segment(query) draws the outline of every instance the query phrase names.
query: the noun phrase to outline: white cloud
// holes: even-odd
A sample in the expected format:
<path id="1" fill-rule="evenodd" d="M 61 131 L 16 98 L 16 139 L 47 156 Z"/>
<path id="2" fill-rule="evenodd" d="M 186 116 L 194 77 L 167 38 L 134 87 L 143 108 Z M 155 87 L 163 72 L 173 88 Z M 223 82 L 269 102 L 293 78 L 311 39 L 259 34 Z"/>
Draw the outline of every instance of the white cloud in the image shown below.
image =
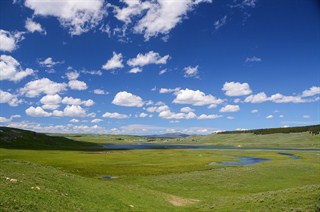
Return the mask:
<path id="1" fill-rule="evenodd" d="M 151 113 L 157 112 L 159 113 L 163 111 L 167 111 L 171 109 L 166 105 L 161 105 L 159 106 L 155 106 L 146 108 L 147 111 Z"/>
<path id="2" fill-rule="evenodd" d="M 57 94 L 53 95 L 47 95 L 41 98 L 40 101 L 43 105 L 42 107 L 43 109 L 54 110 L 58 108 L 60 103 L 61 103 L 61 97 Z"/>
<path id="3" fill-rule="evenodd" d="M 219 104 L 223 102 L 223 100 L 217 98 L 209 94 L 210 95 L 207 95 L 201 91 L 200 90 L 196 90 L 184 89 L 186 90 L 181 90 L 176 93 L 176 97 L 173 101 L 173 103 L 180 104 L 189 104 L 197 106 L 209 105 L 213 104 L 215 105 Z"/>
<path id="4" fill-rule="evenodd" d="M 82 104 L 82 100 L 79 98 L 68 97 L 64 97 L 62 101 L 63 104 L 74 105 L 80 105 Z"/>
<path id="5" fill-rule="evenodd" d="M 168 59 L 171 57 L 168 55 L 166 55 L 162 57 L 156 52 L 150 51 L 149 53 L 143 54 L 139 53 L 136 57 L 137 58 L 132 58 L 127 61 L 127 64 L 130 66 L 140 66 L 140 67 L 151 64 L 166 64 Z"/>
<path id="6" fill-rule="evenodd" d="M 138 67 L 135 67 L 131 69 L 128 73 L 133 73 L 134 74 L 142 72 L 142 69 Z"/>
<path id="7" fill-rule="evenodd" d="M 169 119 L 193 119 L 197 117 L 195 113 L 191 112 L 187 113 L 176 113 L 169 111 L 171 110 L 166 110 L 161 112 L 160 111 L 159 116 L 160 118 Z"/>
<path id="8" fill-rule="evenodd" d="M 252 112 L 250 113 L 256 113 L 260 112 L 256 109 L 254 109 L 250 111 Z"/>
<path id="9" fill-rule="evenodd" d="M 195 110 L 189 107 L 184 107 L 180 109 L 181 112 L 186 113 L 190 112 L 194 112 Z"/>
<path id="10" fill-rule="evenodd" d="M 176 92 L 180 91 L 180 89 L 182 88 L 178 87 L 173 89 L 169 88 L 161 88 L 159 91 L 159 93 L 163 93 L 161 94 L 166 93 L 178 93 Z"/>
<path id="11" fill-rule="evenodd" d="M 227 105 L 223 107 L 220 109 L 220 112 L 236 112 L 240 110 L 240 107 L 237 105 Z"/>
<path id="12" fill-rule="evenodd" d="M 47 58 L 41 61 L 39 61 L 39 64 L 42 66 L 50 68 L 58 64 L 62 63 L 64 62 L 59 61 L 55 61 L 50 57 Z"/>
<path id="13" fill-rule="evenodd" d="M 71 105 L 83 105 L 89 107 L 95 104 L 96 103 L 92 100 L 91 99 L 85 100 L 84 101 L 79 98 L 68 97 L 64 97 L 61 102 L 64 104 Z"/>
<path id="14" fill-rule="evenodd" d="M 199 67 L 198 65 L 194 67 L 189 66 L 184 68 L 184 77 L 188 78 L 190 77 L 199 78 L 199 72 L 198 67 Z"/>
<path id="15" fill-rule="evenodd" d="M 167 71 L 167 69 L 163 69 L 159 71 L 159 75 L 162 75 L 166 73 Z"/>
<path id="16" fill-rule="evenodd" d="M 303 97 L 307 97 L 316 95 L 320 94 L 320 87 L 312 86 L 310 89 L 303 91 L 302 95 Z"/>
<path id="17" fill-rule="evenodd" d="M 109 93 L 105 91 L 100 89 L 96 89 L 92 92 L 94 92 L 94 94 L 100 95 L 104 95 Z"/>
<path id="18" fill-rule="evenodd" d="M 262 59 L 255 56 L 251 57 L 247 57 L 245 60 L 246 63 L 261 62 L 262 60 Z"/>
<path id="19" fill-rule="evenodd" d="M 87 107 L 89 107 L 95 104 L 95 102 L 93 100 L 89 99 L 88 100 L 82 101 L 82 104 Z"/>
<path id="20" fill-rule="evenodd" d="M 107 118 L 122 119 L 128 118 L 128 115 L 124 114 L 120 114 L 116 112 L 113 113 L 107 112 L 101 117 Z"/>
<path id="21" fill-rule="evenodd" d="M 268 99 L 271 101 L 277 103 L 302 103 L 308 101 L 308 100 L 303 99 L 299 96 L 286 96 L 279 93 L 273 95 Z"/>
<path id="22" fill-rule="evenodd" d="M 76 90 L 86 90 L 88 88 L 86 83 L 82 81 L 76 80 L 72 80 L 68 82 L 68 85 L 71 89 Z"/>
<path id="23" fill-rule="evenodd" d="M 63 115 L 63 116 L 74 117 L 82 117 L 86 116 L 86 112 L 81 106 L 77 105 L 68 105 L 64 108 Z M 62 115 L 58 113 L 60 112 L 55 112 L 59 114 L 58 116 Z M 54 113 L 53 115 L 55 115 Z"/>
<path id="24" fill-rule="evenodd" d="M 78 123 L 80 121 L 77 119 L 71 119 L 70 122 L 74 123 Z"/>
<path id="25" fill-rule="evenodd" d="M 78 78 L 80 75 L 78 72 L 74 71 L 70 72 L 67 72 L 66 74 L 66 78 L 67 76 L 68 80 L 74 80 L 78 79 Z"/>
<path id="26" fill-rule="evenodd" d="M 121 53 L 117 54 L 116 52 L 113 52 L 113 57 L 106 62 L 107 63 L 102 66 L 102 69 L 107 70 L 112 70 L 122 68 L 125 66 L 121 63 L 123 62 L 122 55 Z"/>
<path id="27" fill-rule="evenodd" d="M 260 92 L 260 93 L 253 95 L 251 95 L 245 98 L 247 99 L 243 100 L 247 103 L 260 103 L 268 101 L 269 99 L 265 93 L 264 92 Z"/>
<path id="28" fill-rule="evenodd" d="M 303 115 L 303 118 L 308 119 L 311 117 L 308 115 Z"/>
<path id="29" fill-rule="evenodd" d="M 102 74 L 103 73 L 99 70 L 82 70 L 81 73 L 93 75 L 96 75 L 101 76 Z"/>
<path id="30" fill-rule="evenodd" d="M 95 123 L 99 123 L 103 121 L 102 119 L 94 119 L 90 122 Z"/>
<path id="31" fill-rule="evenodd" d="M 230 82 L 225 82 L 222 89 L 225 93 L 225 95 L 230 96 L 241 96 L 251 94 L 251 92 L 252 92 L 248 83 Z"/>
<path id="32" fill-rule="evenodd" d="M 42 104 L 55 105 L 60 104 L 62 99 L 61 98 L 58 94 L 54 94 L 56 95 L 49 95 L 43 96 L 40 100 L 40 101 Z"/>
<path id="33" fill-rule="evenodd" d="M 11 106 L 16 106 L 22 102 L 22 100 L 19 100 L 17 97 L 17 96 L 5 91 L 2 91 L 0 88 L 0 103 L 7 103 Z"/>
<path id="34" fill-rule="evenodd" d="M 201 114 L 198 118 L 199 120 L 214 119 L 221 118 L 222 116 L 223 115 L 209 114 L 211 115 Z"/>
<path id="35" fill-rule="evenodd" d="M 159 1 L 154 1 L 149 4 L 143 5 L 144 7 L 137 9 L 127 13 L 126 17 L 130 18 L 134 16 L 141 16 L 142 14 L 146 14 L 138 21 L 134 27 L 134 30 L 136 33 L 143 34 L 146 40 L 150 39 L 152 37 L 157 36 L 161 34 L 167 35 L 175 26 L 181 22 L 184 17 L 186 17 L 188 11 L 192 11 L 197 4 L 204 2 L 211 2 L 211 0 L 181 0 L 177 1 L 167 0 L 157 0 Z"/>
<path id="36" fill-rule="evenodd" d="M 11 119 L 10 119 L 3 117 L 0 116 L 0 123 L 6 123 L 11 122 Z"/>
<path id="37" fill-rule="evenodd" d="M 24 70 L 21 67 L 19 62 L 14 58 L 8 55 L 0 55 L 0 80 L 7 80 L 16 82 L 21 80 L 26 77 L 33 74 L 34 72 L 35 71 L 29 68 L 28 68 Z"/>
<path id="38" fill-rule="evenodd" d="M 116 94 L 112 102 L 112 104 L 119 105 L 119 106 L 132 107 L 141 107 L 145 104 L 144 103 L 141 97 L 135 95 L 131 93 L 125 91 L 121 91 Z"/>
<path id="39" fill-rule="evenodd" d="M 144 118 L 148 116 L 148 114 L 142 112 L 142 113 L 139 114 L 140 119 L 141 118 Z"/>
<path id="40" fill-rule="evenodd" d="M 13 33 L 0 29 L 0 51 L 6 51 L 10 52 L 14 51 L 17 47 L 17 43 L 24 39 L 23 34 L 24 33 L 19 32 Z"/>
<path id="41" fill-rule="evenodd" d="M 58 18 L 59 22 L 63 27 L 68 29 L 71 35 L 79 35 L 92 29 L 98 25 L 106 13 L 103 7 L 105 2 L 102 0 L 87 0 L 77 1 L 73 0 L 53 1 L 46 1 L 44 2 L 36 0 L 26 0 L 24 5 L 34 11 L 34 15 L 39 16 L 52 16 Z"/>
<path id="42" fill-rule="evenodd" d="M 273 115 L 269 115 L 265 118 L 267 119 L 271 119 L 275 117 Z"/>
<path id="43" fill-rule="evenodd" d="M 217 30 L 226 24 L 227 18 L 226 14 L 225 16 L 218 20 L 214 22 L 214 26 L 216 30 Z"/>
<path id="44" fill-rule="evenodd" d="M 236 119 L 232 116 L 227 116 L 227 119 L 232 120 Z"/>
<path id="45" fill-rule="evenodd" d="M 232 8 L 237 8 L 235 7 L 241 8 L 243 9 L 247 7 L 252 8 L 254 8 L 256 5 L 257 0 L 241 0 L 241 1 L 242 2 L 238 3 L 239 1 L 234 1 L 235 4 L 229 6 Z"/>
<path id="46" fill-rule="evenodd" d="M 51 116 L 51 113 L 49 113 L 45 111 L 40 107 L 36 107 L 36 108 L 32 106 L 30 107 L 29 108 L 25 110 L 26 114 L 33 117 L 46 117 Z"/>
<path id="47" fill-rule="evenodd" d="M 41 33 L 46 34 L 46 32 L 44 28 L 42 28 L 41 24 L 37 23 L 31 19 L 29 18 L 28 17 L 25 23 L 25 27 L 28 31 L 32 33 L 37 32 Z"/>
<path id="48" fill-rule="evenodd" d="M 59 93 L 66 90 L 67 85 L 64 83 L 57 83 L 52 81 L 47 78 L 43 78 L 41 79 L 35 80 L 27 83 L 24 87 L 20 89 L 20 93 L 28 97 L 36 97 L 43 93 L 47 94 L 52 95 Z"/>

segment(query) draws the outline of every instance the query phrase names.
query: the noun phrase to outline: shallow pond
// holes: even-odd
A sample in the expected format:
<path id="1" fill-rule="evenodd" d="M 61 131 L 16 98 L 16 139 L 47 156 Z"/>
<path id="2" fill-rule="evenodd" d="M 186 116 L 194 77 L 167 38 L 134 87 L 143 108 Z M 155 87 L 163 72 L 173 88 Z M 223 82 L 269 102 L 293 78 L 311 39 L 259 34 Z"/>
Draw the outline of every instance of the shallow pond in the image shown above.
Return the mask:
<path id="1" fill-rule="evenodd" d="M 231 166 L 238 166 L 249 165 L 253 165 L 258 163 L 265 162 L 270 160 L 272 159 L 262 158 L 251 157 L 243 156 L 236 156 L 234 157 L 240 159 L 237 161 L 230 161 L 216 162 L 212 162 L 208 164 L 210 165 L 214 165 Z"/>

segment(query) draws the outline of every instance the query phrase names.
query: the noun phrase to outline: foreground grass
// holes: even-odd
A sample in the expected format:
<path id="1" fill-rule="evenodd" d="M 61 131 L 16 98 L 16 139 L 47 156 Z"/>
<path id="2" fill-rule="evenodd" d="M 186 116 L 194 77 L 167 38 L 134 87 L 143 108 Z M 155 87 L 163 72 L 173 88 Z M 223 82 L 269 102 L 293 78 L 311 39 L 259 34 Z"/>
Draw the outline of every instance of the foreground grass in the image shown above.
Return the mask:
<path id="1" fill-rule="evenodd" d="M 86 211 L 125 210 L 150 211 L 197 210 L 210 210 L 214 209 L 220 211 L 240 210 L 259 211 L 288 211 L 293 210 L 314 211 L 320 197 L 320 152 L 290 152 L 302 157 L 298 160 L 291 160 L 289 156 L 281 155 L 274 151 L 175 150 L 107 151 L 102 152 L 17 150 L 0 149 L 0 179 L 1 185 L 0 210 L 48 210 L 48 205 L 55 210 L 82 210 Z M 207 164 L 213 162 L 237 160 L 233 157 L 238 155 L 268 158 L 273 160 L 251 166 L 237 166 L 233 167 L 211 166 Z M 108 175 L 116 178 L 109 181 L 103 181 L 100 177 Z M 19 183 L 10 183 L 5 177 L 18 179 Z M 41 190 L 30 189 L 38 185 Z"/>

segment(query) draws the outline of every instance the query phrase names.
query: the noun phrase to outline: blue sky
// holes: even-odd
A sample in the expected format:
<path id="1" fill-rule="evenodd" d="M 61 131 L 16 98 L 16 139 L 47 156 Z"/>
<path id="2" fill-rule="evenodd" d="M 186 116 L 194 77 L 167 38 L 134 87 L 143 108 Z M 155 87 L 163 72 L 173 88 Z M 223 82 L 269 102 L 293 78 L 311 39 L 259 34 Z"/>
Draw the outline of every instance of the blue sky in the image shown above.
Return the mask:
<path id="1" fill-rule="evenodd" d="M 249 0 L 184 0 L 178 1 L 162 0 L 146 1 L 126 0 L 122 1 L 84 0 L 47 1 L 43 3 L 37 0 L 0 1 L 0 125 L 20 128 L 44 132 L 148 134 L 157 134 L 171 132 L 182 132 L 192 134 L 206 134 L 222 130 L 234 130 L 319 124 L 320 118 L 320 84 L 320 4 L 316 1 L 291 0 L 275 1 Z"/>

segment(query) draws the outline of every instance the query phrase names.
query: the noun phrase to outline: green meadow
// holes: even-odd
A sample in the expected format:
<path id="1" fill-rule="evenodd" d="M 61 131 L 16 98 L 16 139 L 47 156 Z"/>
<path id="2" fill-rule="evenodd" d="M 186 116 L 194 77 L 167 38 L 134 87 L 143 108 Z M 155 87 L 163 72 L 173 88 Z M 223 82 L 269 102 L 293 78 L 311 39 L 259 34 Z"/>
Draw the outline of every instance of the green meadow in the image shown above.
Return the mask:
<path id="1" fill-rule="evenodd" d="M 306 132 L 284 134 L 280 133 L 264 135 L 255 135 L 251 133 L 241 134 L 217 134 L 205 136 L 192 136 L 182 139 L 167 139 L 163 138 L 153 139 L 143 137 L 119 135 L 44 135 L 15 129 L 1 128 L 0 165 L 0 211 L 320 211 L 320 153 L 319 149 L 320 135 L 312 135 Z M 129 150 L 104 150 L 101 145 L 107 143 L 121 144 L 140 143 L 144 142 L 160 143 L 199 144 L 218 145 L 223 146 L 268 147 L 313 148 L 315 151 L 241 150 L 175 149 Z M 236 166 L 228 166 L 220 163 L 239 160 L 236 156 L 241 156 L 270 159 L 271 160 L 250 165 Z M 278 153 L 292 153 L 300 158 L 295 160 L 288 155 Z M 112 179 L 102 179 L 107 177 Z"/>

